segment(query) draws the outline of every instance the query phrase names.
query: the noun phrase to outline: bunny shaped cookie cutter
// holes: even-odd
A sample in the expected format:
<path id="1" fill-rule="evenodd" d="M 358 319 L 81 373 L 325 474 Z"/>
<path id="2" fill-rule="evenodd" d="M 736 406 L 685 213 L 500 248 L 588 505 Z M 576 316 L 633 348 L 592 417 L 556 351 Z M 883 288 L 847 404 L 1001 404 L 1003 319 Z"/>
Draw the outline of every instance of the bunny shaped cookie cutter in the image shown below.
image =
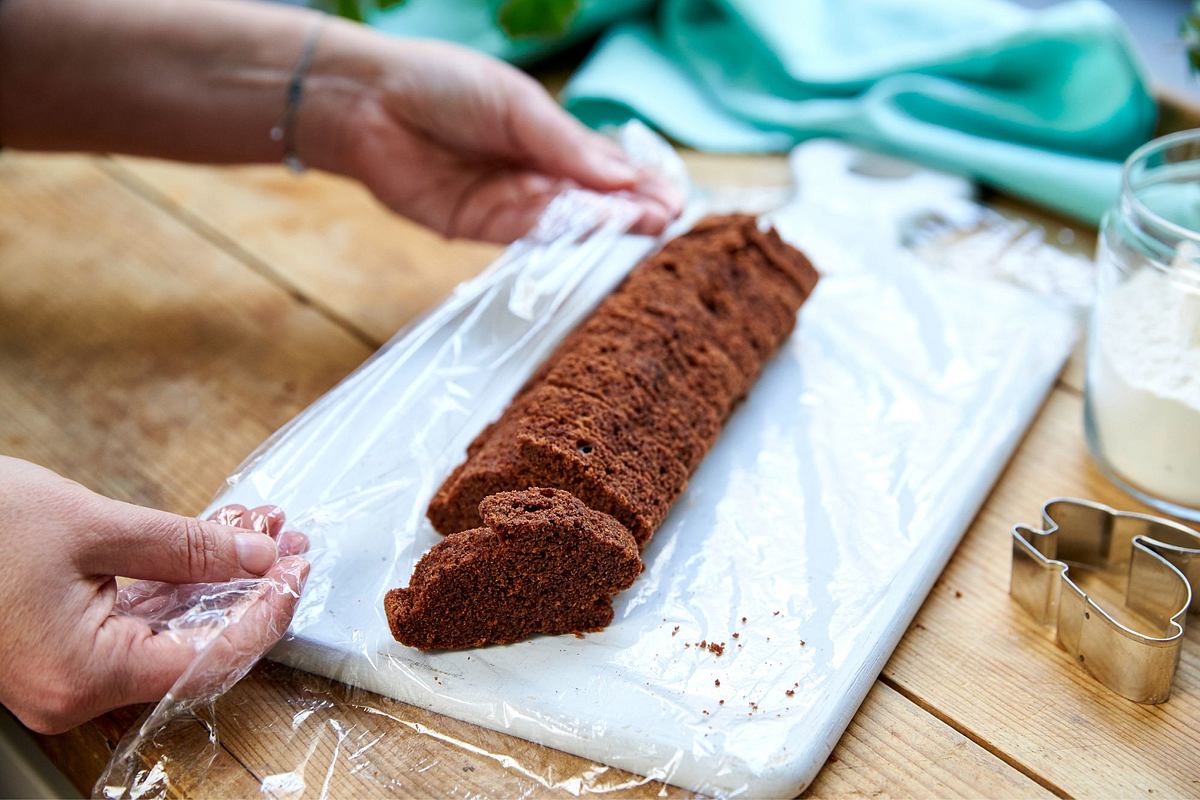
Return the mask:
<path id="1" fill-rule="evenodd" d="M 1166 702 L 1179 658 L 1187 611 L 1200 606 L 1200 553 L 1200 533 L 1167 519 L 1146 514 L 1119 511 L 1095 502 L 1058 497 L 1044 503 L 1042 530 L 1019 524 L 1013 528 L 1013 554 L 1010 595 L 1043 626 L 1054 626 L 1058 643 L 1091 675 L 1115 692 L 1138 703 L 1151 704 Z M 1087 580 L 1089 591 L 1078 578 L 1108 579 L 1109 585 L 1126 584 L 1123 601 L 1114 592 L 1097 592 L 1104 584 Z"/>

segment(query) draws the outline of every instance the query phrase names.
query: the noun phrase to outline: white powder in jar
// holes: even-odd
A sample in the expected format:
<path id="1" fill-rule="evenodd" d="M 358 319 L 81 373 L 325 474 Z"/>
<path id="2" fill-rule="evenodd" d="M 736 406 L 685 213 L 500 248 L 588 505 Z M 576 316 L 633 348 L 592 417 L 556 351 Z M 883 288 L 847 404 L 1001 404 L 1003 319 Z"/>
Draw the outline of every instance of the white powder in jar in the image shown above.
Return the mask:
<path id="1" fill-rule="evenodd" d="M 1200 251 L 1181 247 L 1169 271 L 1143 268 L 1098 298 L 1094 324 L 1092 350 L 1089 360 L 1089 401 L 1095 430 L 1105 459 L 1121 478 L 1149 494 L 1180 505 L 1200 508 L 1200 272 L 1195 264 Z"/>

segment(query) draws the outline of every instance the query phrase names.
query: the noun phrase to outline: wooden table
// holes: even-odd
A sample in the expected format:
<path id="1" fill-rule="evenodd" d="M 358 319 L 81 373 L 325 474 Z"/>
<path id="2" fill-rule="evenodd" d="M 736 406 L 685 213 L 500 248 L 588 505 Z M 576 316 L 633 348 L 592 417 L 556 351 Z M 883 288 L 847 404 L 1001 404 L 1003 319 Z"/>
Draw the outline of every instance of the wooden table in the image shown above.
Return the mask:
<path id="1" fill-rule="evenodd" d="M 114 498 L 195 514 L 249 450 L 360 363 L 401 325 L 487 264 L 498 249 L 480 244 L 449 243 L 383 211 L 356 186 L 323 175 L 292 176 L 277 168 L 211 169 L 126 159 L 7 154 L 0 162 L 0 452 L 39 462 Z M 1128 509 L 1138 506 L 1100 476 L 1084 451 L 1080 372 L 1077 358 L 1068 369 L 807 796 L 1200 796 L 1200 641 L 1189 633 L 1171 701 L 1161 706 L 1139 706 L 1114 695 L 1085 675 L 1007 596 L 1010 525 L 1036 521 L 1042 501 L 1057 494 L 1087 497 Z M 175 794 L 211 796 L 257 795 L 267 774 L 302 765 L 311 795 L 327 783 L 331 794 L 571 794 L 607 788 L 621 795 L 683 794 L 586 761 L 355 690 L 339 690 L 332 706 L 309 702 L 321 679 L 274 665 L 260 665 L 220 703 L 221 744 L 208 775 L 173 772 Z M 138 716 L 127 708 L 40 743 L 79 788 L 89 792 L 116 739 Z M 783 158 L 689 156 L 692 172 L 708 184 L 776 185 L 788 180 Z M 1095 234 L 1079 229 L 1074 248 L 1090 253 Z M 360 758 L 351 751 L 380 736 L 388 737 Z M 301 710 L 310 711 L 295 734 L 291 728 Z"/>

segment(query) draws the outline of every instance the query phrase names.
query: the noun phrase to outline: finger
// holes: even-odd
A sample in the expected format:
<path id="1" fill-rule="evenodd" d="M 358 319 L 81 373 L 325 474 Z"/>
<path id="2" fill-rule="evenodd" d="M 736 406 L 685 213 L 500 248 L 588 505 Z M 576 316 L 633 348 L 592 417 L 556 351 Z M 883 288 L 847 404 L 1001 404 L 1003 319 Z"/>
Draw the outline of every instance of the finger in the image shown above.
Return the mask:
<path id="1" fill-rule="evenodd" d="M 262 505 L 248 510 L 244 516 L 245 526 L 260 533 L 264 533 L 278 540 L 287 516 L 279 507 L 271 505 Z"/>
<path id="2" fill-rule="evenodd" d="M 218 521 L 230 526 L 250 529 L 267 535 L 276 540 L 279 555 L 296 555 L 306 552 L 309 546 L 309 541 L 306 535 L 298 531 L 282 531 L 287 517 L 282 509 L 273 505 L 262 505 L 249 510 L 239 504 L 231 504 L 218 509 L 207 519 Z"/>
<path id="3" fill-rule="evenodd" d="M 634 188 L 642 176 L 619 147 L 610 140 L 588 129 L 565 111 L 539 85 L 535 85 L 514 91 L 508 110 L 513 151 L 510 155 L 517 158 L 520 164 L 553 177 L 568 178 L 587 188 L 604 191 Z"/>
<path id="4" fill-rule="evenodd" d="M 647 199 L 640 202 L 641 215 L 630 229 L 631 233 L 656 236 L 664 231 L 675 214 L 671 214 L 660 204 L 653 200 Z"/>
<path id="5" fill-rule="evenodd" d="M 230 527 L 245 528 L 249 527 L 245 522 L 244 518 L 247 511 L 246 507 L 240 504 L 229 504 L 218 509 L 209 516 L 208 520 Z"/>
<path id="6" fill-rule="evenodd" d="M 274 540 L 257 532 L 114 501 L 106 501 L 89 539 L 79 548 L 81 569 L 86 574 L 111 575 L 173 583 L 215 582 L 262 575 L 274 564 L 278 556 L 278 549 Z"/>
<path id="7" fill-rule="evenodd" d="M 277 542 L 279 550 L 281 556 L 291 556 L 303 554 L 308 551 L 310 544 L 308 537 L 303 533 L 298 531 L 290 530 L 282 533 L 278 538 Z"/>
<path id="8" fill-rule="evenodd" d="M 660 204 L 669 219 L 673 219 L 681 213 L 684 207 L 685 197 L 682 191 L 672 183 L 653 171 L 645 171 L 635 190 L 638 196 L 652 200 Z"/>
<path id="9" fill-rule="evenodd" d="M 153 633 L 145 623 L 133 617 L 110 617 L 102 628 L 97 647 L 105 673 L 100 683 L 101 711 L 132 703 L 158 700 L 171 690 L 177 699 L 192 699 L 216 695 L 228 689 L 284 635 L 291 620 L 309 572 L 309 562 L 296 557 L 280 558 L 263 580 L 247 584 L 248 597 L 242 613 L 221 632 L 216 639 L 202 647 L 185 633 Z"/>
<path id="10" fill-rule="evenodd" d="M 490 172 L 468 184 L 462 190 L 464 194 L 450 218 L 446 232 L 451 238 L 460 237 L 497 242 L 509 242 L 524 235 L 534 226 L 545 207 L 561 192 L 575 185 L 571 182 L 557 179 L 538 173 L 520 170 L 498 169 Z"/>

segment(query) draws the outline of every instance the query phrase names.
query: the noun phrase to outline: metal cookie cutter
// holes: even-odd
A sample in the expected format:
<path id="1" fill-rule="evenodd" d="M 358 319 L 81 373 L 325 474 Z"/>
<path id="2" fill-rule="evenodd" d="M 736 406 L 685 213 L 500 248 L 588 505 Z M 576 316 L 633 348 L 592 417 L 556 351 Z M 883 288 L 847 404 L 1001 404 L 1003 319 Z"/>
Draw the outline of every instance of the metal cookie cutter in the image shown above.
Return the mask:
<path id="1" fill-rule="evenodd" d="M 1187 610 L 1200 608 L 1200 567 L 1200 533 L 1169 520 L 1145 514 L 1118 511 L 1097 503 L 1058 497 L 1043 505 L 1043 530 L 1018 525 L 1013 528 L 1013 556 L 1010 593 L 1042 625 L 1055 625 L 1058 643 L 1082 666 L 1108 688 L 1135 702 L 1151 704 L 1167 701 L 1178 661 Z M 1072 571 L 1127 581 L 1123 600 L 1100 599 L 1082 589 Z"/>

